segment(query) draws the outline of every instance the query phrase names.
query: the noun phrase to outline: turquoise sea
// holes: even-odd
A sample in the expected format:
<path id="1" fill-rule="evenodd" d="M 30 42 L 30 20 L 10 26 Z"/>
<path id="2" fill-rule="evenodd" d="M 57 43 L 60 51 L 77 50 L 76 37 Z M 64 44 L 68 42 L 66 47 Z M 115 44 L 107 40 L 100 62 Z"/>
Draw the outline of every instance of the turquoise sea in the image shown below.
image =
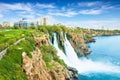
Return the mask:
<path id="1" fill-rule="evenodd" d="M 87 56 L 87 60 L 91 60 L 90 61 L 90 62 L 88 61 L 87 64 L 89 65 L 83 65 L 88 67 L 86 68 L 85 66 L 84 71 L 86 72 L 79 73 L 79 80 L 120 80 L 120 36 L 100 36 L 98 37 L 94 37 L 96 40 L 96 42 L 87 44 L 90 48 L 88 49 L 92 51 L 92 53 L 91 54 Z"/>

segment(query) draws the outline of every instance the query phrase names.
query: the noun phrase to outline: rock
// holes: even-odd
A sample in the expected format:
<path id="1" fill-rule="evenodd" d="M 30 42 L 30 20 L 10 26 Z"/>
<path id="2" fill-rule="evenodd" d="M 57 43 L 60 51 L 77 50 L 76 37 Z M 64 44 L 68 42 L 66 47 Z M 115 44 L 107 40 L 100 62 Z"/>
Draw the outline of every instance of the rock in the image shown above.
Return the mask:
<path id="1" fill-rule="evenodd" d="M 77 79 L 78 79 L 78 74 L 74 74 L 74 76 L 73 77 Z"/>
<path id="2" fill-rule="evenodd" d="M 86 45 L 86 41 L 85 41 L 83 36 L 86 34 L 82 33 L 76 33 L 72 32 L 74 33 L 68 33 L 68 35 L 70 38 L 69 37 L 70 42 L 78 56 L 83 56 L 89 54 L 90 54 L 90 52 L 87 47 Z"/>
<path id="3" fill-rule="evenodd" d="M 86 41 L 86 43 L 96 42 L 95 39 L 92 38 L 92 39 Z"/>
<path id="4" fill-rule="evenodd" d="M 68 70 L 66 70 L 68 69 L 64 67 L 57 62 L 54 62 L 55 66 L 51 69 L 53 70 L 50 70 L 50 74 L 51 74 L 53 80 L 71 80 L 71 78 Z"/>
<path id="5" fill-rule="evenodd" d="M 68 68 L 66 68 L 58 63 L 59 62 L 52 61 L 51 63 L 55 65 L 49 70 L 48 70 L 44 61 L 42 58 L 42 55 L 39 49 L 37 48 L 35 51 L 31 52 L 32 56 L 32 58 L 30 58 L 26 55 L 28 54 L 24 52 L 22 53 L 23 61 L 22 67 L 26 74 L 29 80 L 69 80 L 73 79 L 71 77 L 71 75 L 67 69 Z"/>
<path id="6" fill-rule="evenodd" d="M 89 51 L 88 48 L 84 47 L 83 46 L 83 51 L 85 55 L 87 55 L 91 53 L 93 51 Z"/>
<path id="7" fill-rule="evenodd" d="M 45 44 L 45 45 L 49 45 L 49 39 L 48 35 L 43 35 L 42 37 L 38 37 L 34 36 L 35 42 L 36 42 L 36 46 L 39 47 Z"/>
<path id="8" fill-rule="evenodd" d="M 39 49 L 37 48 L 36 49 L 36 50 L 32 52 L 31 51 L 32 57 L 33 58 L 30 58 L 26 55 L 28 54 L 24 52 L 22 53 L 23 61 L 22 67 L 26 74 L 29 80 L 72 80 L 73 75 L 71 75 L 71 74 L 68 70 L 68 69 L 64 67 L 64 66 L 57 62 L 53 60 L 51 62 L 49 62 L 55 66 L 50 67 L 52 68 L 51 69 L 47 69 L 45 62 L 42 58 L 42 55 Z M 47 35 L 43 35 L 42 37 L 38 37 L 34 36 L 35 42 L 36 42 L 36 46 L 39 47 L 41 47 L 43 45 L 49 45 L 49 39 Z"/>
<path id="9" fill-rule="evenodd" d="M 42 57 L 41 53 L 39 49 L 34 50 L 36 51 L 31 52 L 32 54 L 32 58 L 29 58 L 24 51 L 22 55 L 23 59 L 23 62 L 22 67 L 28 77 L 29 80 L 52 80 L 52 79 L 49 73 L 43 60 Z"/>
<path id="10" fill-rule="evenodd" d="M 78 72 L 75 68 L 71 67 L 68 67 L 68 69 L 70 72 L 73 78 L 77 78 L 78 80 Z"/>

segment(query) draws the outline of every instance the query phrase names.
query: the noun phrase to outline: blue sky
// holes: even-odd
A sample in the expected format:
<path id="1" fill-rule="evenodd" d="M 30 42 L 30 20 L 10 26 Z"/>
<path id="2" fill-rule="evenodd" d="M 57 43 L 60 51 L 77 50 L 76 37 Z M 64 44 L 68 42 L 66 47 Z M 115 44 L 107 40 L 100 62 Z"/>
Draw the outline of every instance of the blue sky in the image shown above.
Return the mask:
<path id="1" fill-rule="evenodd" d="M 2 23 L 4 21 L 8 21 L 12 23 L 21 19 L 22 18 L 26 18 L 30 20 L 35 21 L 42 17 L 46 16 L 48 18 L 48 22 L 52 24 L 55 23 L 61 23 L 68 26 L 76 26 L 90 28 L 98 28 L 105 27 L 106 29 L 109 28 L 111 29 L 116 28 L 120 29 L 120 0 L 23 0 L 25 1 L 19 0 L 0 0 L 0 23 Z"/>

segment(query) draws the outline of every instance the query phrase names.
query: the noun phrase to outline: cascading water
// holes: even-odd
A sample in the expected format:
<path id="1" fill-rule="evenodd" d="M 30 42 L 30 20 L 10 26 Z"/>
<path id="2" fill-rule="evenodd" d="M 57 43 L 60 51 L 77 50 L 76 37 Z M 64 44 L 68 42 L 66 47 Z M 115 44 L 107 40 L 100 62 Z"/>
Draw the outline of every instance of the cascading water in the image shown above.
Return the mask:
<path id="1" fill-rule="evenodd" d="M 65 34 L 65 39 L 64 46 L 67 58 L 70 62 L 72 64 L 70 66 L 75 68 L 78 69 L 80 64 L 78 57 L 70 43 L 66 37 L 66 36 Z"/>
<path id="2" fill-rule="evenodd" d="M 74 50 L 70 43 L 66 37 L 66 36 L 65 34 L 65 39 L 64 46 L 66 55 L 58 48 L 58 44 L 56 36 L 58 35 L 54 34 L 54 46 L 57 50 L 58 51 L 58 55 L 59 55 L 61 59 L 63 59 L 68 66 L 76 68 L 78 70 L 80 74 L 85 75 L 91 73 L 96 73 L 94 72 L 101 73 L 116 73 L 120 74 L 120 66 L 117 66 L 113 64 L 109 63 L 101 62 L 97 61 L 93 61 L 89 59 L 87 59 L 84 57 L 85 58 L 80 58 L 80 60 L 77 56 L 77 55 Z"/>
<path id="3" fill-rule="evenodd" d="M 52 41 L 50 38 L 49 40 L 50 45 L 52 45 Z M 47 35 L 49 36 L 49 39 L 50 37 L 49 32 Z"/>
<path id="4" fill-rule="evenodd" d="M 57 40 L 57 36 L 55 32 L 54 35 L 54 46 L 56 49 L 58 53 L 58 56 L 62 59 L 63 59 L 65 63 L 69 66 L 70 64 L 66 56 L 63 52 L 63 51 L 59 49 Z"/>

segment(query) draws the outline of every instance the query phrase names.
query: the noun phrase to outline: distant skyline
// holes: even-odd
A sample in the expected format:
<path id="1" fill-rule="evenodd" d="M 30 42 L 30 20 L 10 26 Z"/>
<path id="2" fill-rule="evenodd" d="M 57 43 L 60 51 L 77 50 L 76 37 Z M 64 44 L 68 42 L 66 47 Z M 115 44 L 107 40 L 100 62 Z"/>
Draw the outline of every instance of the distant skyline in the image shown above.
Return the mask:
<path id="1" fill-rule="evenodd" d="M 100 28 L 104 27 L 106 29 L 111 29 L 115 28 L 120 29 L 120 0 L 23 0 L 0 0 L 0 23 L 2 23 L 4 21 L 8 21 L 12 23 L 17 21 L 23 18 L 26 18 L 32 21 L 35 21 L 41 17 L 46 17 L 49 19 L 49 23 L 52 24 L 57 23 L 61 23 L 68 26 L 82 27 L 89 28 Z"/>

